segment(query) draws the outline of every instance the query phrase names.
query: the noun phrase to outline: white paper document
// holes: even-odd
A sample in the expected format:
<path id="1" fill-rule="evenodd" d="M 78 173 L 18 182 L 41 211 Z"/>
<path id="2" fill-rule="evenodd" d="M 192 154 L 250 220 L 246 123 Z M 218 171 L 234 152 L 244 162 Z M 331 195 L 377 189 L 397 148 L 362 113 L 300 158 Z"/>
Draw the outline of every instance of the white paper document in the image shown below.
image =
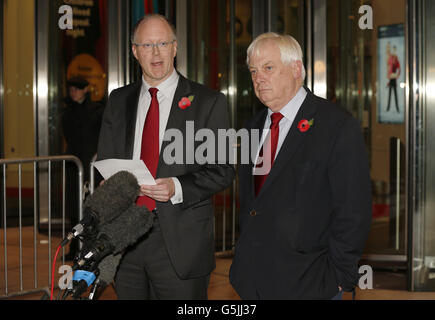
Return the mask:
<path id="1" fill-rule="evenodd" d="M 149 171 L 145 164 L 142 160 L 135 160 L 113 159 L 106 159 L 94 163 L 95 168 L 100 172 L 104 179 L 108 179 L 113 175 L 120 171 L 127 171 L 133 174 L 137 178 L 139 185 L 157 185 L 152 175 Z"/>

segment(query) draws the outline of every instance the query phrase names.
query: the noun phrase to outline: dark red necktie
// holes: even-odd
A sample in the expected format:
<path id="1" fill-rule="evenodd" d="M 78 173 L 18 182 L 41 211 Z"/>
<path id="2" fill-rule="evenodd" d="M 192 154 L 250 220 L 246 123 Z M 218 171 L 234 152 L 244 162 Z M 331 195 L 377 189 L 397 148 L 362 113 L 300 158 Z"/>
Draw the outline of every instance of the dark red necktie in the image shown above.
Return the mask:
<path id="1" fill-rule="evenodd" d="M 275 155 L 278 143 L 279 133 L 279 123 L 283 116 L 281 113 L 273 113 L 271 116 L 271 122 L 270 131 L 266 138 L 260 151 L 259 155 L 262 159 L 261 166 L 258 162 L 260 159 L 257 161 L 256 167 L 257 172 L 259 172 L 257 168 L 267 168 L 271 169 L 274 162 Z M 255 186 L 255 195 L 257 196 L 261 189 L 270 171 L 271 170 L 267 170 L 267 172 L 261 172 L 262 174 L 254 174 Z"/>
<path id="2" fill-rule="evenodd" d="M 143 160 L 153 177 L 156 178 L 157 169 L 159 157 L 159 104 L 157 98 L 157 88 L 150 88 L 149 91 L 151 95 L 151 102 L 145 121 L 142 135 L 141 154 L 140 159 Z M 146 206 L 151 212 L 156 206 L 155 200 L 147 196 L 140 196 L 135 203 L 139 206 Z"/>

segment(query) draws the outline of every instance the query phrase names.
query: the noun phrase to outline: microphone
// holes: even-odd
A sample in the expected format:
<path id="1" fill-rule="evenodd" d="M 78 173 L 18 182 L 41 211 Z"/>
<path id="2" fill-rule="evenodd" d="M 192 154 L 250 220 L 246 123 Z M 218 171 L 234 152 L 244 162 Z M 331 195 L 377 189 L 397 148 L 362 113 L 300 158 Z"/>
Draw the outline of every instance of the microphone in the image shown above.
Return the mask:
<path id="1" fill-rule="evenodd" d="M 104 287 L 108 285 L 113 281 L 119 264 L 123 255 L 124 254 L 120 253 L 115 255 L 111 254 L 104 258 L 101 262 L 98 267 L 100 271 L 97 281 L 100 285 Z"/>
<path id="2" fill-rule="evenodd" d="M 75 271 L 73 277 L 73 287 L 65 295 L 65 297 L 71 294 L 73 299 L 77 299 L 92 285 L 94 286 L 89 295 L 90 300 L 98 299 L 110 283 L 114 280 L 117 269 L 123 254 L 121 253 L 116 255 L 110 254 L 101 260 L 102 261 L 98 264 L 98 268 L 93 271 L 88 271 L 80 269 Z"/>
<path id="3" fill-rule="evenodd" d="M 88 247 L 84 250 L 81 250 L 75 260 L 76 261 L 72 268 L 74 270 L 81 269 L 89 271 L 94 271 L 97 267 L 99 262 L 108 255 L 114 251 L 114 245 L 110 241 L 108 237 L 104 234 L 100 234 L 98 238 L 94 242 L 92 246 Z"/>
<path id="4" fill-rule="evenodd" d="M 89 286 L 93 284 L 95 280 L 98 275 L 98 268 L 95 272 L 91 272 L 83 270 L 78 270 L 74 272 L 73 281 L 73 289 L 68 292 L 68 294 L 72 294 L 73 298 L 77 299 L 86 291 Z"/>
<path id="5" fill-rule="evenodd" d="M 113 281 L 119 264 L 123 254 L 120 253 L 116 255 L 110 254 L 101 260 L 97 267 L 95 264 L 88 269 L 93 271 L 81 269 L 75 271 L 73 277 L 73 287 L 64 294 L 64 300 L 68 295 L 72 295 L 73 299 L 77 299 L 93 284 L 93 288 L 90 293 L 89 300 L 98 299 L 108 285 Z"/>
<path id="6" fill-rule="evenodd" d="M 100 227 L 100 234 L 105 235 L 113 247 L 112 253 L 115 255 L 121 252 L 129 246 L 137 242 L 137 240 L 151 229 L 153 222 L 154 214 L 149 211 L 146 207 L 133 204 L 117 218 L 110 223 L 106 223 Z"/>
<path id="7" fill-rule="evenodd" d="M 101 260 L 98 266 L 97 272 L 92 273 L 90 276 L 91 279 L 95 278 L 95 275 L 97 275 L 91 291 L 89 295 L 89 300 L 99 299 L 99 298 L 106 288 L 114 280 L 117 269 L 124 253 L 120 253 L 116 255 L 110 254 Z M 81 283 L 76 284 L 77 288 L 78 286 L 84 287 L 84 289 L 79 289 L 83 292 L 90 286 L 92 282 L 88 280 L 85 284 L 82 279 Z"/>
<path id="8" fill-rule="evenodd" d="M 88 196 L 83 206 L 84 213 L 84 217 L 68 234 L 66 238 L 60 243 L 63 247 L 71 240 L 84 232 L 97 232 L 97 226 L 111 221 L 128 209 L 130 205 L 134 203 L 139 193 L 140 188 L 136 177 L 128 171 L 120 171 L 115 174 L 106 180 L 104 184 L 96 189 L 92 195 Z"/>
<path id="9" fill-rule="evenodd" d="M 74 270 L 78 268 L 84 268 L 88 269 L 99 263 L 104 258 L 110 254 L 116 255 L 134 243 L 151 229 L 153 222 L 153 214 L 145 207 L 135 205 L 137 204 L 133 204 L 117 218 L 111 222 L 100 226 L 100 232 L 96 241 L 82 250 L 80 252 L 73 267 Z"/>
<path id="10" fill-rule="evenodd" d="M 97 280 L 97 284 L 104 287 L 112 281 L 116 273 L 116 270 L 122 257 L 122 252 L 129 246 L 135 243 L 152 228 L 154 214 L 153 214 L 145 207 L 140 207 L 133 204 L 119 216 L 109 223 L 101 225 L 98 237 L 91 245 L 83 248 L 75 260 L 73 271 L 78 269 L 92 272 L 98 268 L 100 275 Z M 80 289 L 80 293 L 85 286 L 85 282 L 81 282 Z"/>
<path id="11" fill-rule="evenodd" d="M 84 209 L 89 208 L 99 215 L 101 225 L 109 222 L 118 217 L 134 203 L 138 195 L 139 195 L 140 187 L 136 178 L 134 175 L 127 171 L 120 171 L 115 174 L 105 181 L 103 185 L 97 188 L 92 195 L 87 198 L 84 204 Z"/>
<path id="12" fill-rule="evenodd" d="M 98 220 L 95 224 L 99 230 L 95 238 L 85 242 L 83 247 L 74 260 L 73 270 L 75 270 L 73 282 L 73 288 L 71 292 L 76 300 L 93 283 L 95 288 L 104 287 L 112 281 L 116 273 L 117 267 L 122 257 L 122 251 L 130 245 L 134 243 L 151 228 L 153 221 L 153 216 L 146 207 L 138 207 L 135 203 L 140 188 L 134 175 L 126 171 L 121 171 L 110 178 L 89 197 L 84 204 L 84 210 L 88 213 L 94 213 Z"/>
<path id="13" fill-rule="evenodd" d="M 63 247 L 71 240 L 82 234 L 86 229 L 86 233 L 91 235 L 96 233 L 96 230 L 99 223 L 99 217 L 97 213 L 87 206 L 84 211 L 84 218 L 75 226 L 72 229 L 64 239 L 62 240 L 61 245 Z"/>

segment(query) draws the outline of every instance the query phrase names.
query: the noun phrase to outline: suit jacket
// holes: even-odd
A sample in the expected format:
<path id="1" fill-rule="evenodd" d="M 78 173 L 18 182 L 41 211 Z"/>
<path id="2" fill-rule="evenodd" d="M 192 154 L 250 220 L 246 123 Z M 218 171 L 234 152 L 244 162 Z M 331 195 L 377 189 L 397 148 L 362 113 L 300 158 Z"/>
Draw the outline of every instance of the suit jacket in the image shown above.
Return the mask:
<path id="1" fill-rule="evenodd" d="M 371 193 L 368 160 L 359 124 L 348 112 L 332 103 L 313 95 L 307 88 L 308 93 L 286 137 L 260 193 L 255 197 L 254 191 L 253 164 L 241 165 L 239 171 L 240 214 L 239 218 L 240 234 L 230 272 L 230 282 L 243 299 L 330 299 L 338 293 L 340 286 L 347 291 L 352 289 L 358 280 L 358 263 L 368 235 L 371 219 Z M 267 107 L 246 124 L 247 129 L 263 129 L 267 113 Z M 315 120 L 313 125 L 307 132 L 302 132 L 296 127 L 302 119 Z"/>
<path id="2" fill-rule="evenodd" d="M 170 201 L 156 203 L 160 225 L 167 250 L 172 263 L 178 276 L 183 279 L 199 277 L 209 274 L 215 267 L 214 248 L 214 218 L 212 200 L 212 195 L 224 189 L 231 184 L 235 174 L 234 168 L 228 162 L 221 164 L 212 163 L 200 164 L 195 162 L 187 165 L 185 160 L 180 164 L 166 164 L 163 160 L 164 149 L 174 141 L 163 141 L 160 154 L 156 178 L 177 177 L 181 183 L 183 195 L 183 203 L 174 205 Z M 206 87 L 188 80 L 180 75 L 179 82 L 174 97 L 166 129 L 178 129 L 183 135 L 184 139 L 182 147 L 183 156 L 190 155 L 195 151 L 190 147 L 191 141 L 186 141 L 186 121 L 194 121 L 195 130 L 207 127 L 217 133 L 217 129 L 227 129 L 229 125 L 228 114 L 228 109 L 225 96 Z M 100 135 L 97 156 L 98 160 L 113 158 L 124 159 L 132 159 L 135 133 L 136 116 L 142 81 L 114 90 L 111 94 L 105 111 Z M 184 110 L 178 107 L 178 103 L 181 98 L 194 95 L 191 106 Z M 200 142 L 196 141 L 194 147 L 196 148 Z"/>

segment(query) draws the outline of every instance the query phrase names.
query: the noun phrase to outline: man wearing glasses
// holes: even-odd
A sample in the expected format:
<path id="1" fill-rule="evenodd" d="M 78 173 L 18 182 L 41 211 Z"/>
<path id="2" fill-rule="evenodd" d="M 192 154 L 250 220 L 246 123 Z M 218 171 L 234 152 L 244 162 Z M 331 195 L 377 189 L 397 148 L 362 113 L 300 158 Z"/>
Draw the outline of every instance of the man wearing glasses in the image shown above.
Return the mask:
<path id="1" fill-rule="evenodd" d="M 175 70 L 174 61 L 177 51 L 177 42 L 174 29 L 164 16 L 146 15 L 135 27 L 132 38 L 132 52 L 142 68 L 142 81 L 114 90 L 111 94 L 103 119 L 98 150 L 98 160 L 115 158 L 122 159 L 142 159 L 156 180 L 156 185 L 141 185 L 137 205 L 146 208 L 154 213 L 154 223 L 151 231 L 125 252 L 115 279 L 115 287 L 119 299 L 206 299 L 209 276 L 215 266 L 214 251 L 214 217 L 211 197 L 231 184 L 234 177 L 234 167 L 221 159 L 203 164 L 186 162 L 171 164 L 165 162 L 164 149 L 171 142 L 164 139 L 165 131 L 177 128 L 186 138 L 186 121 L 193 121 L 195 130 L 207 127 L 217 134 L 217 129 L 227 129 L 229 125 L 227 103 L 224 95 L 188 80 Z M 184 142 L 175 151 L 182 150 L 182 160 L 196 151 L 188 147 L 194 144 Z"/>

